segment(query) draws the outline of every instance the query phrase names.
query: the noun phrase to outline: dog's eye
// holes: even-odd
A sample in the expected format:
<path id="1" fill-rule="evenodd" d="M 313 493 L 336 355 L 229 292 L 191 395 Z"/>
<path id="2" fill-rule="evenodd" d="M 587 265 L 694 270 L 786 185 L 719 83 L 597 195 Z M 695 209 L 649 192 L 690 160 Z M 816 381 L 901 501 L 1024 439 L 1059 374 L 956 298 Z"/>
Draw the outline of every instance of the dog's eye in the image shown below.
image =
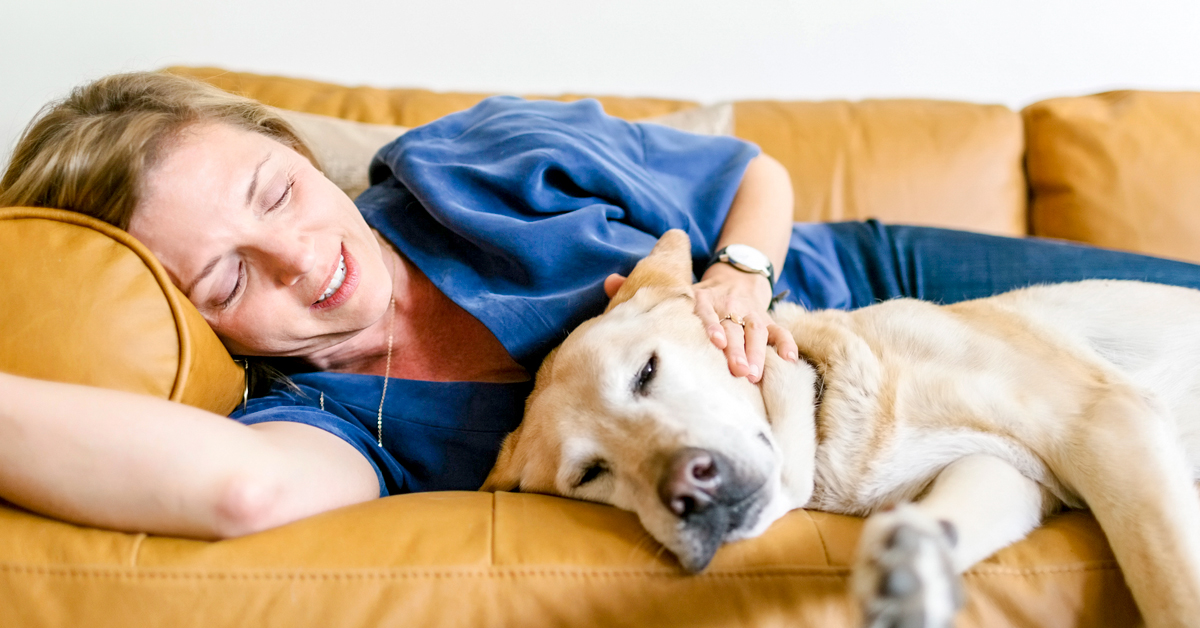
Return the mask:
<path id="1" fill-rule="evenodd" d="M 594 461 L 587 467 L 575 485 L 578 488 L 591 482 L 610 470 L 604 461 Z"/>
<path id="2" fill-rule="evenodd" d="M 633 391 L 637 394 L 642 395 L 646 395 L 648 386 L 654 377 L 657 371 L 657 355 L 653 353 L 646 363 L 642 368 L 634 382 Z"/>

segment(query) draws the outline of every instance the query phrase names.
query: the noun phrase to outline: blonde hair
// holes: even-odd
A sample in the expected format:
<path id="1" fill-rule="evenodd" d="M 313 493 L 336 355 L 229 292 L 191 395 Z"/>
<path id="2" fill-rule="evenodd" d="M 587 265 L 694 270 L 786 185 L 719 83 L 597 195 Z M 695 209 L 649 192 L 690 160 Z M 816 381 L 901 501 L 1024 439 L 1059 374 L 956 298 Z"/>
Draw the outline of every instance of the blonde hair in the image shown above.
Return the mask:
<path id="1" fill-rule="evenodd" d="M 140 199 L 146 177 L 182 130 L 196 123 L 219 122 L 266 135 L 296 150 L 317 165 L 312 153 L 289 124 L 262 103 L 224 91 L 194 79 L 154 72 L 111 75 L 73 90 L 65 100 L 47 105 L 24 131 L 0 184 L 0 206 L 31 206 L 67 209 L 88 215 L 126 230 Z"/>

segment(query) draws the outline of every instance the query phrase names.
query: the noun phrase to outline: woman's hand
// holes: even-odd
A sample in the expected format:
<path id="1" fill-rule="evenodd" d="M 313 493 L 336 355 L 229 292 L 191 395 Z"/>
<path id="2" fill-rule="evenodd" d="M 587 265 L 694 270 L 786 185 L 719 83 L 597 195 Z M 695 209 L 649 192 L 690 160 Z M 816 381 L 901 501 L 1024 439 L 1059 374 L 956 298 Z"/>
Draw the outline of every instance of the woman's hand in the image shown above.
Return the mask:
<path id="1" fill-rule="evenodd" d="M 767 344 L 774 346 L 779 355 L 790 361 L 796 361 L 798 353 L 797 346 L 791 334 L 773 321 L 768 313 L 771 299 L 770 284 L 766 278 L 760 275 L 740 271 L 727 264 L 719 263 L 708 268 L 700 282 L 694 285 L 696 314 L 700 317 L 713 344 L 724 351 L 732 374 L 756 383 L 761 380 Z"/>
<path id="2" fill-rule="evenodd" d="M 694 285 L 696 314 L 700 317 L 713 344 L 724 351 L 732 374 L 756 383 L 761 380 L 767 344 L 774 346 L 779 355 L 794 363 L 798 355 L 797 346 L 791 334 L 773 321 L 767 312 L 771 300 L 770 285 L 765 277 L 740 271 L 726 264 L 714 264 L 705 274 L 701 281 Z M 606 278 L 603 286 L 610 299 L 625 281 L 623 276 L 614 274 Z"/>

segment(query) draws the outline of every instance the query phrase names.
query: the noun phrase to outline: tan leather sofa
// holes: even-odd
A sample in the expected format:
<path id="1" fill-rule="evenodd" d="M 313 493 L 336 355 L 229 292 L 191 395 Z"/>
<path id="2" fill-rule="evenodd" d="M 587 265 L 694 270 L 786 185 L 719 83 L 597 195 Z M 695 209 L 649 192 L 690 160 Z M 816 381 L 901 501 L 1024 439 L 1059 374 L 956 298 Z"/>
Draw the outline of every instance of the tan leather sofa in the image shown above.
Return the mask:
<path id="1" fill-rule="evenodd" d="M 332 512 L 250 537 L 214 543 L 102 531 L 54 521 L 8 506 L 0 506 L 0 626 L 281 626 L 836 626 L 854 624 L 855 612 L 847 597 L 847 575 L 861 520 L 817 512 L 793 511 L 759 538 L 726 546 L 704 574 L 688 575 L 642 531 L 633 515 L 604 506 L 528 494 L 432 493 L 388 498 Z M 850 102 L 735 102 L 736 134 L 757 143 L 789 167 L 796 188 L 796 220 L 878 219 L 1018 235 L 1033 233 L 1200 261 L 1200 94 L 1118 92 L 1037 103 L 1019 113 L 1000 106 L 917 100 Z M 240 401 L 242 374 L 143 247 L 114 229 L 55 212 L 8 209 L 0 218 L 0 370 L 141 391 L 225 413 Z M 1141 622 L 1101 531 L 1088 513 L 1068 512 L 967 572 L 968 603 L 959 626 L 1132 626 Z M 482 95 L 359 88 L 198 68 L 173 68 L 279 107 L 380 124 L 414 126 L 475 103 Z M 689 108 L 693 102 L 605 97 L 610 114 L 639 119 Z"/>

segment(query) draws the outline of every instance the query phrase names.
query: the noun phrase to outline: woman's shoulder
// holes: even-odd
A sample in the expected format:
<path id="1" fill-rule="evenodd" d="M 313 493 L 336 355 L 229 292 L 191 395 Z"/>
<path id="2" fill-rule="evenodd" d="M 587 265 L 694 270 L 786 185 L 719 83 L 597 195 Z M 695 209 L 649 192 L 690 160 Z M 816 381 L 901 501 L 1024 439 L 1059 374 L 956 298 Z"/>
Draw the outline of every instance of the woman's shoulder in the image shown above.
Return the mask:
<path id="1" fill-rule="evenodd" d="M 452 141 L 456 147 L 475 141 L 493 143 L 509 138 L 536 136 L 544 132 L 565 136 L 583 136 L 600 133 L 608 135 L 622 131 L 637 134 L 633 125 L 607 115 L 598 101 L 589 99 L 567 102 L 543 100 L 528 100 L 512 96 L 494 96 L 485 99 L 468 109 L 449 114 L 426 124 L 412 129 L 398 138 L 392 145 L 401 151 L 418 147 L 426 147 Z M 547 137 L 540 137 L 537 142 L 546 143 Z"/>

